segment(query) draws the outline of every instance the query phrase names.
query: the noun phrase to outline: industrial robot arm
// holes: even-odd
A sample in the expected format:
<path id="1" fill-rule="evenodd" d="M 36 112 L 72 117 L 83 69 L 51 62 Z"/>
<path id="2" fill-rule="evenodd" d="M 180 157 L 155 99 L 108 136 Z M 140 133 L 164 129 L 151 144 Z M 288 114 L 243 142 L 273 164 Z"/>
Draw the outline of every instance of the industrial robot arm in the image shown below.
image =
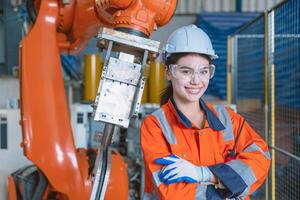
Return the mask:
<path id="1" fill-rule="evenodd" d="M 98 184 L 101 188 L 94 187 L 92 192 L 92 178 L 102 180 L 103 170 L 107 171 L 104 165 L 109 154 L 104 152 L 109 150 L 110 135 L 103 137 L 107 142 L 102 147 L 102 152 L 97 160 L 101 163 L 95 170 L 94 177 L 88 174 L 89 165 L 85 154 L 75 148 L 66 99 L 59 54 L 63 52 L 76 53 L 83 49 L 87 42 L 99 31 L 99 38 L 107 52 L 96 104 L 95 119 L 107 123 L 106 132 L 111 133 L 115 125 L 127 127 L 130 119 L 139 104 L 139 99 L 143 86 L 142 68 L 146 62 L 148 53 L 157 49 L 157 43 L 147 39 L 156 28 L 162 26 L 168 22 L 172 16 L 176 6 L 176 0 L 29 0 L 28 5 L 31 17 L 34 22 L 29 32 L 20 45 L 21 87 L 21 121 L 23 140 L 21 145 L 27 158 L 32 161 L 45 176 L 50 184 L 49 189 L 57 192 L 59 199 L 83 200 L 88 199 L 93 192 L 91 199 L 103 199 L 103 183 Z M 111 99 L 119 98 L 118 92 L 122 92 L 125 108 L 122 113 L 115 112 L 115 107 L 107 107 L 108 100 L 114 103 Z M 136 74 L 128 74 L 132 79 L 125 79 L 121 72 L 131 72 Z M 110 94 L 110 99 L 105 96 L 104 88 L 113 90 Z M 125 89 L 130 92 L 128 96 L 121 91 Z M 124 107 L 117 104 L 118 109 Z M 126 71 L 122 66 L 128 67 Z M 111 52 L 115 52 L 113 58 Z M 106 115 L 103 110 L 107 111 Z"/>
<path id="2" fill-rule="evenodd" d="M 149 37 L 156 28 L 165 25 L 171 18 L 174 12 L 176 5 L 176 0 L 56 0 L 55 3 L 57 4 L 56 29 L 58 40 L 58 45 L 61 50 L 66 50 L 70 52 L 78 52 L 84 48 L 86 44 L 98 31 L 100 27 L 109 27 L 126 32 L 146 37 Z M 27 7 L 30 19 L 35 22 L 38 15 L 43 10 L 40 10 L 43 0 L 27 0 Z"/>

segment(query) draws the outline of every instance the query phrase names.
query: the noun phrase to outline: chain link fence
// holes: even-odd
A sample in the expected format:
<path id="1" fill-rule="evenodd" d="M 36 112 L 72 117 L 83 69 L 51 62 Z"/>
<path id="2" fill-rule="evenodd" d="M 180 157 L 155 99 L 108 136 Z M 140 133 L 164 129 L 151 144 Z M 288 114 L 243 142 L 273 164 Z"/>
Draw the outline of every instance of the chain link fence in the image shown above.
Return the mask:
<path id="1" fill-rule="evenodd" d="M 228 98 L 229 103 L 234 103 L 237 107 L 237 111 L 243 115 L 246 119 L 266 140 L 270 146 L 272 158 L 272 164 L 268 180 L 265 185 L 254 194 L 254 199 L 270 199 L 295 200 L 300 199 L 300 50 L 300 0 L 288 0 L 271 9 L 240 29 L 228 38 Z"/>

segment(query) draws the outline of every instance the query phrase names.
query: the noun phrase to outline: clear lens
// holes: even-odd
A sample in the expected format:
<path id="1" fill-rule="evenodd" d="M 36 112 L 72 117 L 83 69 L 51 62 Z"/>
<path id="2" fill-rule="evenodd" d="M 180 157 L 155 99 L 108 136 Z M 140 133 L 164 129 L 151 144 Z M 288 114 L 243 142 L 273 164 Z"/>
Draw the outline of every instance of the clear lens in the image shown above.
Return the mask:
<path id="1" fill-rule="evenodd" d="M 210 65 L 210 79 L 213 78 L 215 71 L 215 65 L 211 64 Z"/>
<path id="2" fill-rule="evenodd" d="M 205 65 L 193 67 L 193 66 L 180 65 L 172 64 L 173 65 L 169 65 L 169 68 L 173 76 L 173 77 L 184 80 L 190 80 L 197 75 L 200 79 L 204 80 L 205 79 L 209 79 L 213 77 L 214 75 L 215 70 L 215 66 L 211 64 L 209 65 Z"/>

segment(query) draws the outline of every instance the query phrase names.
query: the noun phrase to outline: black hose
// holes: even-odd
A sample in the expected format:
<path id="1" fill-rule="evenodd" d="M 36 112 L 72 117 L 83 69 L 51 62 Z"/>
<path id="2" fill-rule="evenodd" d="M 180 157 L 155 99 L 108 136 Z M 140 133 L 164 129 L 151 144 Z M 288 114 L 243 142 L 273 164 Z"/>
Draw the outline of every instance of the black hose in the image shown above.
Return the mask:
<path id="1" fill-rule="evenodd" d="M 39 181 L 37 186 L 36 187 L 34 194 L 32 198 L 32 200 L 41 200 L 45 191 L 47 187 L 48 183 L 47 179 L 43 173 L 38 169 L 37 172 L 38 170 L 38 175 Z"/>
<path id="2" fill-rule="evenodd" d="M 95 198 L 96 200 L 100 200 L 101 196 L 101 192 L 103 192 L 103 190 L 105 178 L 106 172 L 107 174 L 108 166 L 109 162 L 108 162 L 110 154 L 109 147 L 111 143 L 114 130 L 115 126 L 111 124 L 107 123 L 106 122 L 104 129 L 103 137 L 101 143 L 101 148 L 102 152 L 97 152 L 102 154 L 102 159 L 103 157 L 101 168 L 99 182 L 98 190 L 97 190 Z"/>
<path id="3" fill-rule="evenodd" d="M 140 31 L 128 28 L 120 27 L 116 27 L 118 28 L 114 28 L 115 30 L 123 32 L 134 35 L 146 38 L 149 38 L 149 36 L 144 33 Z"/>
<path id="4" fill-rule="evenodd" d="M 26 3 L 26 7 L 30 21 L 33 23 L 35 23 L 37 16 L 37 14 L 34 3 L 34 0 L 27 0 Z"/>

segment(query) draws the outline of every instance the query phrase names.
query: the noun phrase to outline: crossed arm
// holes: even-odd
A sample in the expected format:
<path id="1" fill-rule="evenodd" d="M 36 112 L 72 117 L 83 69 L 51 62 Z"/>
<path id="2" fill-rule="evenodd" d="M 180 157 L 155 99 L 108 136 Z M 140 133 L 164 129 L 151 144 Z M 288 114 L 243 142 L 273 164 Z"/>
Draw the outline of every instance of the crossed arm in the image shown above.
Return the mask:
<path id="1" fill-rule="evenodd" d="M 224 186 L 223 188 L 217 188 L 211 185 L 207 187 L 206 196 L 212 199 L 218 199 L 232 198 L 250 195 L 262 184 L 267 175 L 270 162 L 270 158 L 267 146 L 264 142 L 249 125 L 245 123 L 237 148 L 238 155 L 235 159 L 225 163 L 221 163 L 210 166 L 197 166 L 175 155 L 172 155 L 169 145 L 164 138 L 159 127 L 153 118 L 143 123 L 141 131 L 141 140 L 144 156 L 145 166 L 153 179 L 153 186 L 158 192 L 161 199 L 187 199 L 186 196 L 196 195 L 197 188 L 199 184 L 216 184 Z M 235 119 L 235 123 L 239 123 L 243 120 L 239 117 Z"/>

